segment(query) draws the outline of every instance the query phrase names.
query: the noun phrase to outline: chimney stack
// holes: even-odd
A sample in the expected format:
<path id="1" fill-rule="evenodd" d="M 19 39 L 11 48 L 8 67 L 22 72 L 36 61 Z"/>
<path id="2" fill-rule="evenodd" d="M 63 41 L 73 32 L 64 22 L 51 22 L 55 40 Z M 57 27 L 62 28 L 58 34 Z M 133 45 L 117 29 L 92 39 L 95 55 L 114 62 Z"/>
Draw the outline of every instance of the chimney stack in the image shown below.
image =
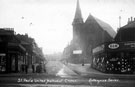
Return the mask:
<path id="1" fill-rule="evenodd" d="M 134 22 L 135 22 L 135 18 L 131 17 L 129 18 L 128 19 L 128 24 Z"/>
<path id="2" fill-rule="evenodd" d="M 131 17 L 131 23 L 133 21 L 133 17 Z"/>

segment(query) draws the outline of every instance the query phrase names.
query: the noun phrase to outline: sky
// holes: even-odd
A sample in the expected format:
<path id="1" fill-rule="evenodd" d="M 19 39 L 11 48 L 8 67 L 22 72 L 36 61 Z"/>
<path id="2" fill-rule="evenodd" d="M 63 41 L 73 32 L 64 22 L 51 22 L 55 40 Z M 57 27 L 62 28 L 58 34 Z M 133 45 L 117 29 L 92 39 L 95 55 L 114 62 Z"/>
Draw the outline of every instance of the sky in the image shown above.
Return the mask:
<path id="1" fill-rule="evenodd" d="M 0 28 L 5 28 L 3 27 L 10 28 L 14 28 L 15 32 L 18 33 L 23 34 L 28 33 L 29 36 L 34 38 L 38 45 L 38 46 L 43 48 L 44 55 L 45 54 L 49 54 L 58 52 L 62 52 L 64 48 L 65 47 L 69 44 L 72 38 L 72 24 L 75 13 L 77 0 L 0 0 Z M 91 14 L 95 17 L 109 24 L 116 32 L 118 27 L 119 29 L 119 16 L 121 16 L 121 26 L 123 26 L 128 23 L 127 22 L 129 17 L 135 17 L 135 0 L 80 0 L 80 5 L 84 21 L 86 20 L 89 14 Z"/>

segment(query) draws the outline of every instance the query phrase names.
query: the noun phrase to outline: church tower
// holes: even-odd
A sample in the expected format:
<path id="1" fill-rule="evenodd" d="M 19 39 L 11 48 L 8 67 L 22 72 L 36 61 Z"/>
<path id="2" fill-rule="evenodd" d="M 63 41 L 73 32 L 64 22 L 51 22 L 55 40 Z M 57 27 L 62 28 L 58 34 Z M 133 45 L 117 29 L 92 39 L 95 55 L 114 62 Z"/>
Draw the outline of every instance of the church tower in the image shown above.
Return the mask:
<path id="1" fill-rule="evenodd" d="M 81 31 L 83 27 L 83 22 L 84 24 L 81 11 L 80 7 L 79 0 L 77 0 L 76 10 L 74 19 L 72 24 L 73 26 L 73 41 L 76 41 L 74 42 L 78 41 L 81 35 Z"/>

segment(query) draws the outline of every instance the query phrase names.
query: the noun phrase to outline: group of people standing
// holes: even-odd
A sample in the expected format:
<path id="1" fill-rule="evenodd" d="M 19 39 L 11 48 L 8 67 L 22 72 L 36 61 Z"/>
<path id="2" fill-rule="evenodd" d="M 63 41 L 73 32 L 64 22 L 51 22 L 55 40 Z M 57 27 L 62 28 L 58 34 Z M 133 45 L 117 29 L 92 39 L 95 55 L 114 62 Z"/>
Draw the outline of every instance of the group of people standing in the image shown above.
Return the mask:
<path id="1" fill-rule="evenodd" d="M 40 64 L 32 65 L 31 69 L 32 73 L 46 73 L 46 71 L 45 64 L 39 63 Z M 27 74 L 29 69 L 28 65 L 24 64 L 21 66 L 21 71 Z"/>

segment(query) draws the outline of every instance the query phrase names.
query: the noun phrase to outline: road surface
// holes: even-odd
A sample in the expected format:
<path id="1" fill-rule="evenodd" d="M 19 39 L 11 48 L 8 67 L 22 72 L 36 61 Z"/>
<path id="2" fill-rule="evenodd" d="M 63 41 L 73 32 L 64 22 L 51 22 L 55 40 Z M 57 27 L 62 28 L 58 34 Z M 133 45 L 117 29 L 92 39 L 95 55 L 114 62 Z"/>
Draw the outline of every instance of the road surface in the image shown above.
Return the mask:
<path id="1" fill-rule="evenodd" d="M 49 61 L 46 65 L 46 69 L 48 74 L 52 75 L 61 76 L 74 76 L 79 74 L 76 73 L 68 67 L 59 61 Z"/>

